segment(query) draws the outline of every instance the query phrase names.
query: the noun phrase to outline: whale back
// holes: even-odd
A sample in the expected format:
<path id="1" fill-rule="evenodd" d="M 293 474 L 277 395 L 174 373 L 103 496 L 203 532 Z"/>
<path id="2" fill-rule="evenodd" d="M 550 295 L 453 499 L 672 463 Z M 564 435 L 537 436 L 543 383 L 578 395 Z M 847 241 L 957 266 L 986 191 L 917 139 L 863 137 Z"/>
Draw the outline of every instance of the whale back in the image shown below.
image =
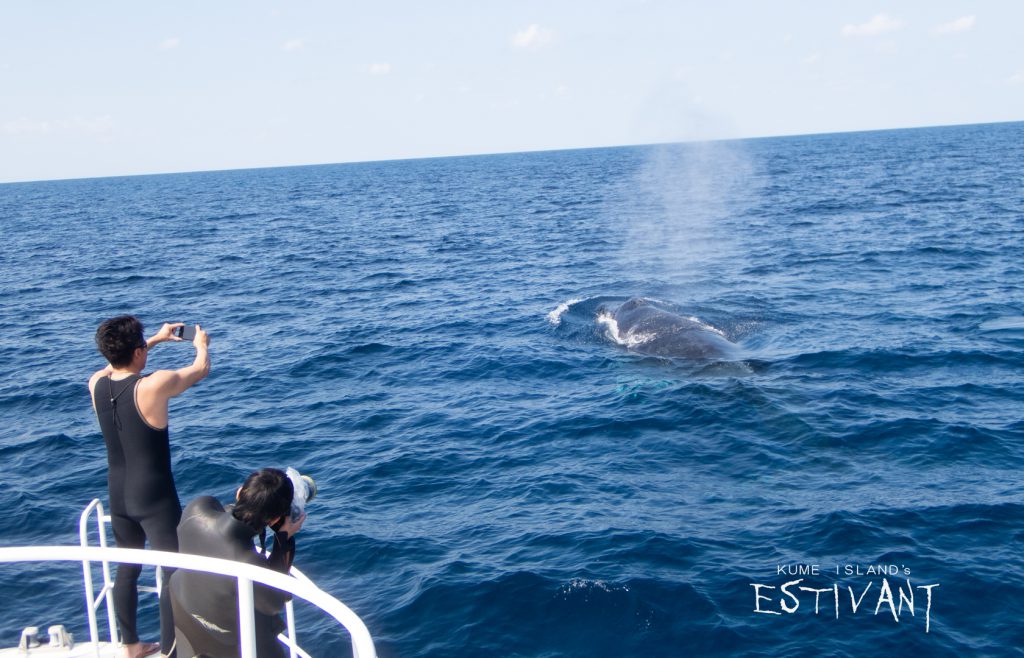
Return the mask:
<path id="1" fill-rule="evenodd" d="M 713 329 L 694 320 L 659 307 L 653 301 L 642 298 L 631 298 L 619 306 L 613 314 L 619 334 L 634 351 L 659 356 L 699 359 L 713 359 L 732 358 L 736 356 L 738 347 Z"/>

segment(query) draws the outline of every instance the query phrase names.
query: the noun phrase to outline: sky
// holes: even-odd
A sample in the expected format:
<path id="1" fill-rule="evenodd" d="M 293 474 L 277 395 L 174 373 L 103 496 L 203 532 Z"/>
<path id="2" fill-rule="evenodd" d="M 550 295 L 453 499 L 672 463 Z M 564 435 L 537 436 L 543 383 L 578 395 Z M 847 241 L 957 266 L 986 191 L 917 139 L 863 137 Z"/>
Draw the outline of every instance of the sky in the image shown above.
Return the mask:
<path id="1" fill-rule="evenodd" d="M 329 163 L 1024 120 L 1024 3 L 1014 0 L 885 2 L 580 0 L 504 1 L 179 0 L 175 2 L 10 1 L 0 5 L 0 182 Z"/>

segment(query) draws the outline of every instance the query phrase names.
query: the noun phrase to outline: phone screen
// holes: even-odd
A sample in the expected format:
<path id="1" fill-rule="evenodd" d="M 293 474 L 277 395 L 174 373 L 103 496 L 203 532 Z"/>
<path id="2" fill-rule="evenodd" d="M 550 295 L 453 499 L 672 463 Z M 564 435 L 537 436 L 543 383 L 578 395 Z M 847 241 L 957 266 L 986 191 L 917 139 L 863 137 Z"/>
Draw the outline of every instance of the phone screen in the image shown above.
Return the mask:
<path id="1" fill-rule="evenodd" d="M 195 326 L 185 325 L 176 329 L 176 336 L 186 341 L 190 341 L 194 340 L 195 336 L 196 330 Z"/>

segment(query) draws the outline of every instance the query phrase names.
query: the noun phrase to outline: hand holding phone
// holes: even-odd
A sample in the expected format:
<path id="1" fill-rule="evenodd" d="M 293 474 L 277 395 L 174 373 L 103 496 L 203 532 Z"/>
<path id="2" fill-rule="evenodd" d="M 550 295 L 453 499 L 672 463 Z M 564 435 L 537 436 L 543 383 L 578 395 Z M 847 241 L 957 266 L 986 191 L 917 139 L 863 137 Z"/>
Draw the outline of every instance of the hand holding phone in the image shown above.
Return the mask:
<path id="1" fill-rule="evenodd" d="M 175 331 L 175 336 L 184 341 L 193 341 L 196 334 L 196 326 L 183 325 L 177 328 Z"/>

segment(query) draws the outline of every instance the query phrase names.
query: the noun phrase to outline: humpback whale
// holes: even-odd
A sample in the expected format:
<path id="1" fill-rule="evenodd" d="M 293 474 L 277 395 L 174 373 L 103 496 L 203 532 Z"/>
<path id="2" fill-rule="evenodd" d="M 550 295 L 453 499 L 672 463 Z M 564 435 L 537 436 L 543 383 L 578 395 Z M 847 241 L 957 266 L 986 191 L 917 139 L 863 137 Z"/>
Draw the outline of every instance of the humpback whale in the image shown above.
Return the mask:
<path id="1" fill-rule="evenodd" d="M 739 358 L 739 347 L 713 328 L 694 319 L 685 317 L 661 307 L 656 301 L 644 298 L 632 298 L 616 307 L 603 306 L 597 320 L 608 326 L 610 334 L 615 341 L 637 352 L 658 356 L 713 360 Z"/>

